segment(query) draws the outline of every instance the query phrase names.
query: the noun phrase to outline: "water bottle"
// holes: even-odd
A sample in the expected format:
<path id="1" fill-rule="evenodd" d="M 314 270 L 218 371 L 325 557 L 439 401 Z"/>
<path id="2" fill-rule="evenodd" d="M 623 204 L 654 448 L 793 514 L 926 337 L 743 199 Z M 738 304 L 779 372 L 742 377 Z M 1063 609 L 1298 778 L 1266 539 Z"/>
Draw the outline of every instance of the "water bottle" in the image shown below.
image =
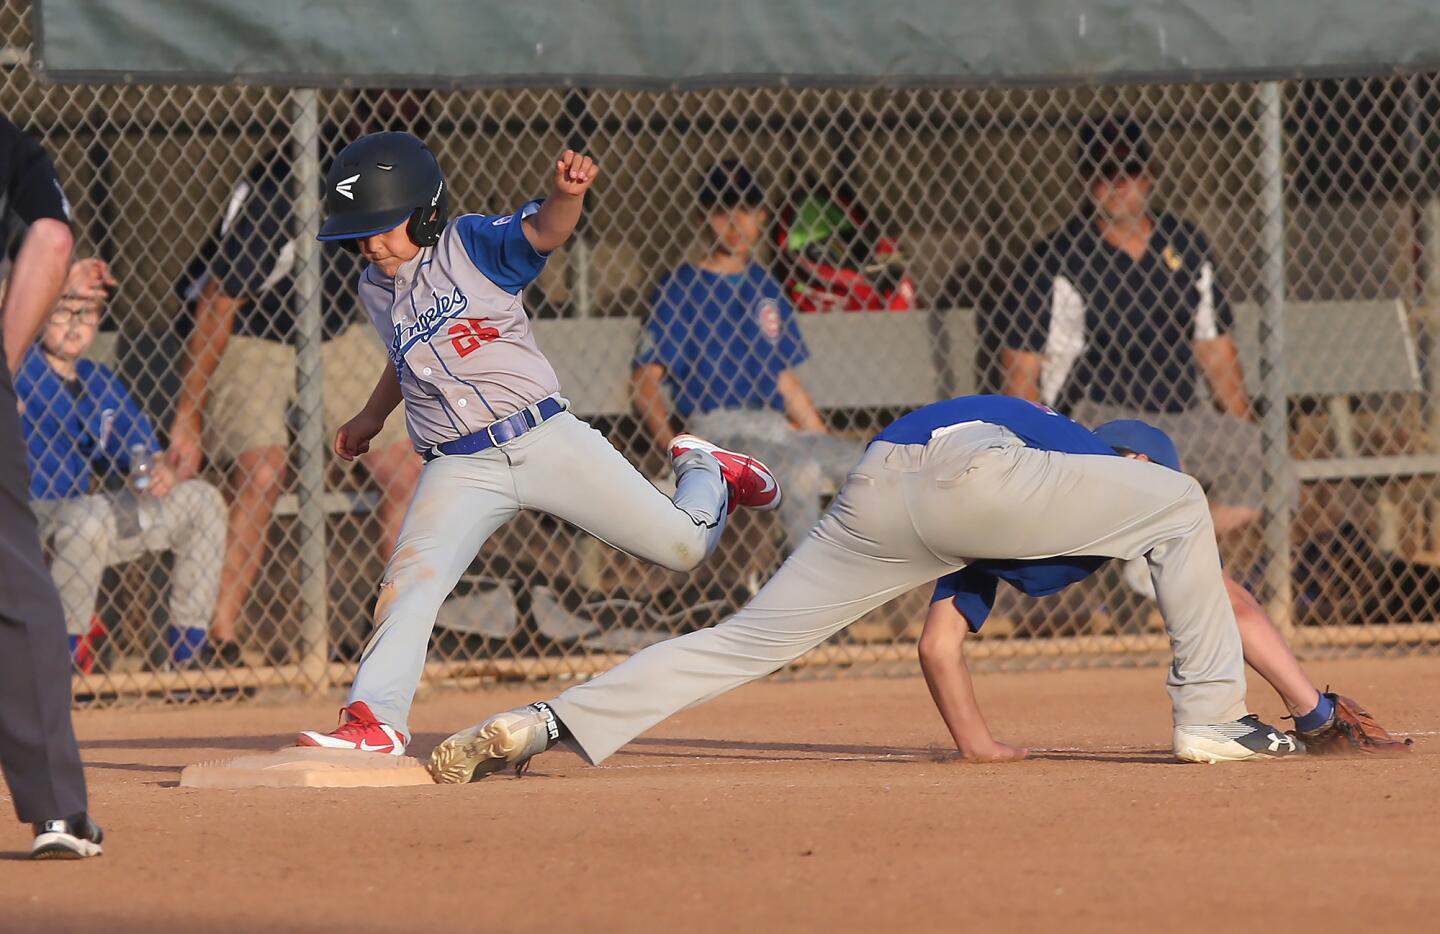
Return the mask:
<path id="1" fill-rule="evenodd" d="M 117 536 L 121 541 L 137 537 L 142 531 L 141 525 L 139 496 L 131 486 L 127 485 L 114 493 L 111 498 L 111 506 L 116 528 Z"/>
<path id="2" fill-rule="evenodd" d="M 123 540 L 136 537 L 149 529 L 153 524 L 156 504 L 153 496 L 149 495 L 155 464 L 155 454 L 146 445 L 137 443 L 129 447 L 130 470 L 127 486 L 115 495 L 112 505 L 118 537 Z"/>
<path id="3" fill-rule="evenodd" d="M 138 443 L 130 446 L 129 452 L 130 470 L 129 477 L 132 488 L 138 493 L 143 494 L 148 493 L 153 477 L 153 472 L 155 464 L 155 453 L 146 445 Z"/>

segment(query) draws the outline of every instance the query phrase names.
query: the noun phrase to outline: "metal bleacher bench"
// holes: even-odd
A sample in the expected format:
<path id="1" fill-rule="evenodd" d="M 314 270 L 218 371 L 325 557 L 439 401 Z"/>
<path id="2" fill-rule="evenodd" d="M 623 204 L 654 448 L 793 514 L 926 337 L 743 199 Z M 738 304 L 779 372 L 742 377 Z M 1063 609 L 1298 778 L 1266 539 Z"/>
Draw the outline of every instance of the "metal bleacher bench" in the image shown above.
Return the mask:
<path id="1" fill-rule="evenodd" d="M 974 313 L 964 311 L 949 313 L 908 312 L 800 315 L 799 324 L 812 356 L 799 370 L 799 376 L 821 409 L 920 406 L 942 396 L 943 330 L 953 324 L 963 342 L 959 352 L 965 355 L 965 365 L 954 368 L 965 381 L 952 394 L 973 392 Z M 564 393 L 577 415 L 597 417 L 625 415 L 632 411 L 630 381 L 642 321 L 632 318 L 548 320 L 535 322 L 538 343 L 557 370 Z"/>
<path id="2" fill-rule="evenodd" d="M 1424 453 L 1361 457 L 1350 397 L 1369 394 L 1418 394 L 1424 389 L 1405 305 L 1398 299 L 1373 301 L 1309 302 L 1287 304 L 1285 324 L 1284 380 L 1288 397 L 1312 397 L 1324 400 L 1340 457 L 1293 461 L 1295 475 L 1301 480 L 1355 479 L 1440 473 L 1440 454 Z M 1260 308 L 1242 303 L 1236 306 L 1236 337 L 1251 394 L 1256 396 L 1260 390 L 1259 343 Z"/>
<path id="3" fill-rule="evenodd" d="M 1360 456 L 1349 397 L 1377 393 L 1419 394 L 1423 387 L 1405 306 L 1398 300 L 1337 302 L 1293 302 L 1286 305 L 1284 380 L 1288 396 L 1324 399 L 1341 457 L 1295 461 L 1295 472 L 1301 480 L 1356 478 L 1440 473 L 1440 454 Z M 976 312 L 968 309 L 926 312 L 802 315 L 797 319 L 812 355 L 798 373 L 821 410 L 918 407 L 944 397 L 976 392 Z M 551 320 L 534 322 L 539 343 L 556 368 L 575 413 L 595 417 L 630 414 L 631 363 L 643 322 L 633 318 Z M 1237 342 L 1252 397 L 1260 394 L 1259 337 L 1260 307 L 1242 302 L 1235 307 Z"/>
<path id="4" fill-rule="evenodd" d="M 1300 302 L 1286 305 L 1285 385 L 1289 396 L 1324 398 L 1341 457 L 1294 462 L 1295 474 L 1302 480 L 1380 477 L 1440 473 L 1440 453 L 1360 457 L 1349 397 L 1375 393 L 1420 393 L 1422 384 L 1405 308 L 1397 299 L 1365 302 Z M 976 313 L 968 308 L 947 311 L 800 315 L 799 324 L 812 355 L 798 373 L 821 410 L 917 407 L 945 397 L 976 392 Z M 573 411 L 584 418 L 630 415 L 632 362 L 643 322 L 636 318 L 535 320 L 537 342 L 555 367 Z M 1260 393 L 1258 305 L 1237 304 L 1235 335 L 1252 397 Z M 373 492 L 329 491 L 325 499 L 326 513 L 369 512 L 377 499 Z M 276 510 L 281 515 L 294 513 L 294 494 L 286 494 Z"/>

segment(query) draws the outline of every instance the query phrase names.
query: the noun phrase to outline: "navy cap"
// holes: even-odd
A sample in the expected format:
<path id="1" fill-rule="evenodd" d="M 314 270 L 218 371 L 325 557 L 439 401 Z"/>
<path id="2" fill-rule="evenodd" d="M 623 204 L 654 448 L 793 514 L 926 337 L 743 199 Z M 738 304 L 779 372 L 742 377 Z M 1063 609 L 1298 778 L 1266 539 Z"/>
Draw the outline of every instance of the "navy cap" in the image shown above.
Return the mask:
<path id="1" fill-rule="evenodd" d="M 1181 470 L 1180 454 L 1173 440 L 1163 431 L 1141 420 L 1126 419 L 1111 421 L 1096 428 L 1092 431 L 1101 441 L 1122 453 L 1130 452 L 1145 455 L 1150 461 L 1177 471 Z"/>
<path id="2" fill-rule="evenodd" d="M 752 207 L 761 205 L 764 200 L 763 193 L 751 172 L 737 160 L 727 159 L 716 165 L 709 171 L 698 192 L 699 203 L 707 210 L 720 206 L 732 209 L 742 204 Z"/>
<path id="3" fill-rule="evenodd" d="M 1103 118 L 1082 126 L 1079 136 L 1079 160 L 1082 175 L 1088 178 L 1114 178 L 1120 175 L 1136 175 L 1149 171 L 1152 153 L 1140 124 L 1128 118 Z"/>

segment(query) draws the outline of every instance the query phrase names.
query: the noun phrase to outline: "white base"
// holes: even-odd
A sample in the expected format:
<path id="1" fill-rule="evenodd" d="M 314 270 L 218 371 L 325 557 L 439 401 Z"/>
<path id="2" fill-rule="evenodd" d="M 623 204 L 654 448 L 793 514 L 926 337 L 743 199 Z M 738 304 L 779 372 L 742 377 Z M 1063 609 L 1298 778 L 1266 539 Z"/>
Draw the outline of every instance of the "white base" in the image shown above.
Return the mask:
<path id="1" fill-rule="evenodd" d="M 181 787 L 220 788 L 257 787 L 386 787 L 433 784 L 429 772 L 413 757 L 314 747 L 286 747 L 271 753 L 253 754 L 231 759 L 196 763 L 182 770 L 180 781 Z"/>

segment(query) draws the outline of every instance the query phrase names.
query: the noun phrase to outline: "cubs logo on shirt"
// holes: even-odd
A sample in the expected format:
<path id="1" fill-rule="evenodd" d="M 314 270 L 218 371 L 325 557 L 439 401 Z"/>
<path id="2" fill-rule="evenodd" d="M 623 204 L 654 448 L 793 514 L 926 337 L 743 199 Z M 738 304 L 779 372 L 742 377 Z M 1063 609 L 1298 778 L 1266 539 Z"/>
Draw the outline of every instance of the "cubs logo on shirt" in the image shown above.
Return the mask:
<path id="1" fill-rule="evenodd" d="M 782 320 L 778 302 L 771 298 L 764 298 L 757 304 L 757 318 L 762 333 L 773 342 L 779 342 L 782 330 Z"/>

